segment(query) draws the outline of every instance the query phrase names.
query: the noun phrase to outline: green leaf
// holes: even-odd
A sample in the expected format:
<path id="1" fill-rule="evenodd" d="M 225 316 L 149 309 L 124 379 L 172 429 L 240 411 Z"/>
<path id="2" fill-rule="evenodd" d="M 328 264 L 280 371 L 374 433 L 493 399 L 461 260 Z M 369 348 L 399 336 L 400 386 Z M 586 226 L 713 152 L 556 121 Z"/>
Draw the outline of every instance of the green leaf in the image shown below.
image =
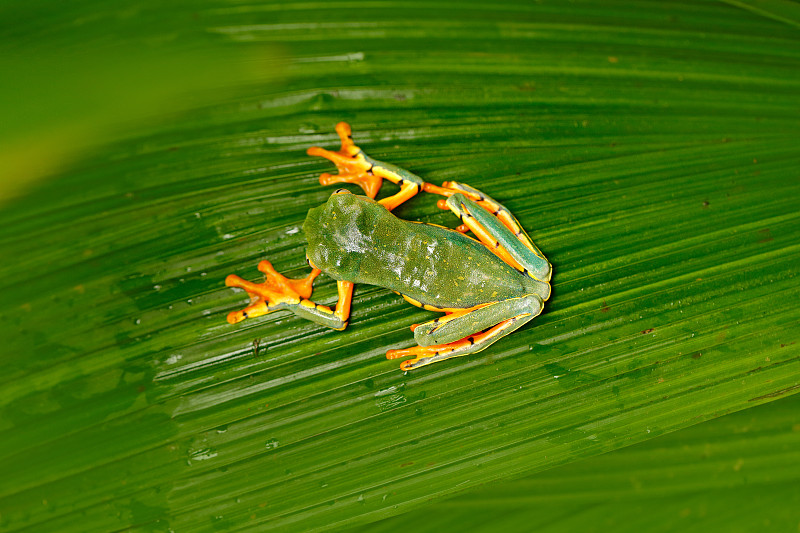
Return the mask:
<path id="1" fill-rule="evenodd" d="M 0 524 L 3 531 L 95 531 L 322 530 L 374 522 L 486 483 L 546 471 L 556 476 L 566 465 L 800 392 L 798 282 L 800 211 L 799 149 L 800 38 L 791 7 L 782 2 L 604 3 L 358 2 L 235 4 L 209 1 L 169 7 L 147 1 L 129 9 L 94 3 L 54 11 L 38 1 L 8 7 L 0 40 L 7 51 L 40 46 L 47 60 L 67 44 L 86 54 L 76 73 L 117 58 L 102 42 L 145 43 L 202 65 L 209 48 L 248 65 L 267 50 L 269 70 L 219 81 L 220 61 L 211 60 L 192 97 L 173 112 L 167 104 L 186 90 L 183 75 L 131 77 L 98 108 L 125 108 L 128 93 L 145 95 L 121 116 L 94 115 L 92 133 L 59 164 L 28 180 L 28 193 L 5 204 L 0 215 L 0 336 L 4 340 L 0 397 Z M 482 189 L 512 210 L 554 266 L 553 295 L 540 318 L 483 352 L 402 374 L 384 352 L 413 344 L 408 326 L 434 316 L 377 287 L 357 286 L 350 327 L 340 334 L 280 312 L 231 327 L 225 313 L 245 305 L 246 297 L 223 286 L 227 273 L 257 280 L 256 263 L 265 258 L 291 277 L 307 271 L 301 223 L 331 192 L 316 181 L 331 165 L 304 155 L 308 145 L 336 146 L 335 123 L 349 121 L 357 142 L 372 156 L 407 168 L 434 183 L 456 178 Z M 20 113 L 3 135 L 20 144 L 30 132 L 62 131 L 88 106 L 73 83 L 65 97 L 55 80 L 28 97 L 67 102 L 35 117 Z M 457 222 L 424 195 L 395 210 L 399 217 L 450 225 Z M 326 304 L 335 300 L 335 284 L 320 278 L 313 298 Z M 32 109 L 24 90 L 0 100 L 4 117 L 19 102 Z M 23 159 L 32 165 L 59 153 L 46 142 Z M 156 121 L 135 122 L 145 102 L 157 102 Z M 612 463 L 599 463 L 612 482 Z"/>
<path id="2" fill-rule="evenodd" d="M 473 491 L 364 528 L 371 533 L 402 531 L 450 531 L 468 524 L 470 531 L 657 531 L 747 531 L 764 530 L 787 531 L 797 528 L 800 505 L 800 427 L 797 423 L 800 395 L 732 414 L 633 446 L 537 474 L 524 479 L 491 484 Z"/>

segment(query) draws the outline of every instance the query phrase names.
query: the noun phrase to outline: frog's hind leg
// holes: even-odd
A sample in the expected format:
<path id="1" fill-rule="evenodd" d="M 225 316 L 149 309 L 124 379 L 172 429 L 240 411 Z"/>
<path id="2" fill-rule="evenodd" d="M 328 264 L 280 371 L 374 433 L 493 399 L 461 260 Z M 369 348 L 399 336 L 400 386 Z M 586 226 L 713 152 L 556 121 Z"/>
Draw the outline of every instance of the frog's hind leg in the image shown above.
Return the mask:
<path id="1" fill-rule="evenodd" d="M 253 283 L 234 275 L 229 275 L 226 279 L 226 285 L 230 287 L 242 288 L 250 295 L 251 304 L 242 310 L 231 312 L 226 319 L 231 324 L 266 314 L 279 309 L 285 309 L 314 322 L 338 330 L 345 329 L 349 318 L 353 286 L 352 282 L 338 281 L 339 300 L 334 310 L 309 300 L 312 293 L 314 279 L 320 274 L 320 270 L 312 266 L 312 272 L 304 279 L 289 279 L 278 273 L 267 260 L 259 262 L 258 269 L 265 274 L 265 283 Z"/>
<path id="2" fill-rule="evenodd" d="M 425 188 L 426 192 L 434 192 L 438 194 L 443 194 L 447 196 L 460 192 L 472 200 L 501 221 L 529 250 L 542 257 L 544 257 L 519 223 L 510 210 L 486 194 L 477 189 L 462 183 L 453 181 L 447 181 L 442 184 L 442 187 L 426 184 Z"/>
<path id="3" fill-rule="evenodd" d="M 400 192 L 379 201 L 390 211 L 415 195 L 422 189 L 424 182 L 421 178 L 399 167 L 370 158 L 353 142 L 351 128 L 347 123 L 341 122 L 335 127 L 342 143 L 341 150 L 334 152 L 318 147 L 312 147 L 307 150 L 308 155 L 325 157 L 334 163 L 339 170 L 339 174 L 335 175 L 324 173 L 320 176 L 320 182 L 323 186 L 338 183 L 350 183 L 359 185 L 370 198 L 375 198 L 381 188 L 384 178 L 400 186 Z"/>
<path id="4" fill-rule="evenodd" d="M 439 361 L 480 351 L 486 348 L 504 336 L 511 333 L 540 314 L 543 307 L 543 300 L 537 295 L 533 294 L 501 301 L 475 309 L 454 312 L 426 323 L 413 327 L 415 339 L 420 346 L 404 349 L 387 351 L 387 358 L 415 357 L 402 363 L 400 367 L 405 371 Z"/>
<path id="5" fill-rule="evenodd" d="M 445 182 L 443 188 L 425 183 L 424 191 L 447 196 L 446 200 L 439 200 L 439 207 L 450 210 L 463 221 L 463 225 L 459 227 L 459 231 L 469 230 L 499 257 L 521 272 L 539 281 L 548 282 L 551 276 L 551 266 L 544 256 L 532 242 L 508 209 L 478 190 L 456 182 Z"/>

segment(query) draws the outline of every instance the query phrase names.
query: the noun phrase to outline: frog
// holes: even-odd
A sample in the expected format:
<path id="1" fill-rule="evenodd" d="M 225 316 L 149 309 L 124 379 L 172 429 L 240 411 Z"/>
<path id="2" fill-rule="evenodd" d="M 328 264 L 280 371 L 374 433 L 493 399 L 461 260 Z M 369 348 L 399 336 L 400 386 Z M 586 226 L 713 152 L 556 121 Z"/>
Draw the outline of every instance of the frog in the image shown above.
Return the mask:
<path id="1" fill-rule="evenodd" d="M 366 195 L 355 194 L 343 187 L 336 190 L 323 205 L 310 209 L 302 228 L 307 240 L 306 258 L 311 271 L 305 278 L 295 279 L 280 275 L 267 259 L 256 266 L 266 279 L 261 283 L 251 282 L 231 273 L 224 284 L 247 292 L 251 302 L 246 308 L 229 313 L 226 320 L 232 324 L 280 310 L 287 310 L 314 323 L 341 331 L 349 324 L 354 284 L 369 284 L 392 290 L 412 305 L 444 314 L 424 323 L 411 325 L 416 347 L 387 350 L 386 359 L 406 359 L 399 366 L 403 372 L 448 359 L 479 352 L 539 316 L 551 294 L 552 266 L 509 210 L 483 192 L 461 182 L 446 181 L 439 187 L 400 167 L 371 158 L 353 140 L 351 127 L 343 121 L 335 126 L 342 145 L 338 152 L 314 146 L 307 150 L 308 155 L 322 157 L 336 164 L 338 174 L 321 173 L 318 180 L 322 186 L 342 183 L 358 185 Z M 462 221 L 457 228 L 398 218 L 391 211 L 421 192 L 438 195 L 437 207 L 451 212 Z M 314 281 L 322 272 L 337 281 L 338 300 L 333 308 L 311 300 Z M 398 192 L 376 201 L 384 179 L 400 187 Z"/>

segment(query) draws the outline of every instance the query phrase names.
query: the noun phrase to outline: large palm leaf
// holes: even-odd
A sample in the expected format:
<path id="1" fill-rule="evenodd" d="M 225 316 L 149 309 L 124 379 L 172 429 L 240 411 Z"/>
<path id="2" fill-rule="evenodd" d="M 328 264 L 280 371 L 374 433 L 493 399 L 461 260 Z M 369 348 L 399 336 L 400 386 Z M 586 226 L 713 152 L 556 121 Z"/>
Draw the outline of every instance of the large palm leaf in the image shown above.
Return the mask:
<path id="1" fill-rule="evenodd" d="M 800 391 L 798 356 L 799 149 L 800 40 L 795 5 L 782 2 L 607 3 L 353 2 L 243 4 L 212 1 L 167 9 L 151 2 L 125 7 L 21 4 L 6 9 L 5 43 L 24 82 L 44 82 L 4 97 L 11 121 L 2 138 L 33 148 L 28 158 L 6 155 L 8 192 L 1 223 L 3 376 L 0 392 L 0 527 L 7 531 L 215 530 L 307 530 L 368 523 L 487 482 L 548 470 Z M 455 178 L 481 188 L 511 209 L 554 265 L 553 297 L 538 320 L 478 355 L 403 374 L 382 356 L 388 348 L 411 345 L 409 325 L 431 316 L 378 287 L 357 287 L 350 328 L 339 334 L 281 313 L 230 327 L 223 316 L 246 300 L 222 285 L 228 272 L 253 279 L 257 261 L 268 257 L 280 271 L 299 275 L 305 268 L 302 219 L 330 194 L 315 179 L 328 165 L 303 154 L 309 144 L 336 146 L 333 125 L 342 119 L 352 123 L 358 143 L 374 157 L 403 166 L 435 183 Z M 398 216 L 454 225 L 430 198 L 421 197 L 397 210 Z M 86 81 L 120 75 L 124 81 L 86 97 Z M 63 47 L 74 52 L 62 78 L 47 75 Z M 335 299 L 335 287 L 326 279 L 314 295 L 323 302 Z M 11 113 L 24 104 L 43 113 Z M 766 438 L 786 439 L 787 428 Z"/>

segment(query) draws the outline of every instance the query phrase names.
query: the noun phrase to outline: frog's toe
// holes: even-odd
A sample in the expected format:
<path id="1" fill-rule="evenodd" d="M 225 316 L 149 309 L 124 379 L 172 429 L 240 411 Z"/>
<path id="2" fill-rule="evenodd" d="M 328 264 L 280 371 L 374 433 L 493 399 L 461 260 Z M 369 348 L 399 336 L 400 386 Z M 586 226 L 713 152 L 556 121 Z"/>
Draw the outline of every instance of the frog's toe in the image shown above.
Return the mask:
<path id="1" fill-rule="evenodd" d="M 420 365 L 420 362 L 428 358 L 421 359 L 417 358 L 414 359 L 405 361 L 400 364 L 400 369 L 403 371 L 408 371 L 423 365 L 427 363 L 422 362 Z"/>
<path id="2" fill-rule="evenodd" d="M 394 350 L 389 350 L 386 355 L 387 359 L 394 359 L 416 355 L 415 358 L 404 361 L 400 364 L 400 369 L 403 371 L 407 371 L 420 366 L 419 362 L 422 360 L 420 356 L 415 354 L 419 347 L 414 348 Z"/>
<path id="3" fill-rule="evenodd" d="M 225 285 L 229 287 L 236 288 L 247 289 L 253 284 L 236 275 L 232 274 L 226 277 L 225 281 Z"/>
<path id="4" fill-rule="evenodd" d="M 332 159 L 334 152 L 332 152 L 323 148 L 315 146 L 307 148 L 306 154 L 310 156 L 316 156 L 323 157 L 327 159 Z"/>
<path id="5" fill-rule="evenodd" d="M 267 304 L 262 300 L 255 301 L 249 306 L 242 310 L 230 312 L 227 316 L 227 321 L 231 324 L 236 324 L 246 319 L 264 315 L 270 311 Z"/>
<path id="6" fill-rule="evenodd" d="M 235 324 L 240 322 L 244 320 L 247 316 L 244 311 L 235 311 L 227 314 L 227 322 L 230 324 Z"/>
<path id="7" fill-rule="evenodd" d="M 437 357 L 432 357 L 435 353 L 426 347 L 418 346 L 406 349 L 389 350 L 386 355 L 387 359 L 394 359 L 413 356 L 413 358 L 402 362 L 399 368 L 403 371 L 407 371 L 429 364 L 434 361 Z M 435 355 L 439 355 L 437 351 Z"/>
<path id="8" fill-rule="evenodd" d="M 337 133 L 343 141 L 347 139 L 352 140 L 352 130 L 349 124 L 343 121 L 338 123 L 335 127 Z"/>

